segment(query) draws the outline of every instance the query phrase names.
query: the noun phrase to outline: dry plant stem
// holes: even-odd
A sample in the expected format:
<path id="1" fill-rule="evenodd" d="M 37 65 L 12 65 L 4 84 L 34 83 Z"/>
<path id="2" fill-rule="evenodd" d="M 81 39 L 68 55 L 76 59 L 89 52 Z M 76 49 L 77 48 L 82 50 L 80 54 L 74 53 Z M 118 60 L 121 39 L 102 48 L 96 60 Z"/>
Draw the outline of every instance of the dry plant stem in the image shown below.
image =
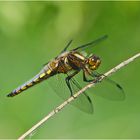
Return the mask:
<path id="1" fill-rule="evenodd" d="M 93 87 L 94 86 L 98 83 L 96 77 L 95 80 L 87 85 L 71 97 L 65 101 L 60 105 L 57 107 L 51 112 L 40 121 L 36 124 L 30 129 L 26 132 L 20 137 L 19 136 L 18 140 L 22 140 L 26 138 L 28 136 L 34 132 L 32 131 L 34 131 L 43 124 L 50 118 L 52 117 L 60 111 L 68 104 L 74 100 L 81 94 L 89 88 Z M 110 70 L 103 75 L 99 77 L 101 78 L 98 80 L 102 81 L 106 76 L 110 76 L 111 75 L 120 69 L 136 59 L 136 58 L 140 57 L 140 53 L 137 54 L 130 58 L 125 61 L 122 62 L 118 65 Z"/>

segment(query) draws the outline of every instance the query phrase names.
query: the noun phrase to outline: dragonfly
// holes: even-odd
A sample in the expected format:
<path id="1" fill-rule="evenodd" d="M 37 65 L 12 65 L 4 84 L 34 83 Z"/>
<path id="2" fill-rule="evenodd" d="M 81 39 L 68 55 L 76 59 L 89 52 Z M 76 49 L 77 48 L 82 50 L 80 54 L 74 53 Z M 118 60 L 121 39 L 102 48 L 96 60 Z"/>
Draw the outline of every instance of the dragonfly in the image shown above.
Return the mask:
<path id="1" fill-rule="evenodd" d="M 97 72 L 96 71 L 100 65 L 101 64 L 101 60 L 99 56 L 92 54 L 86 55 L 88 54 L 86 54 L 82 52 L 87 50 L 86 49 L 92 50 L 91 47 L 95 46 L 100 42 L 106 39 L 108 35 L 105 35 L 95 40 L 83 45 L 77 47 L 71 50 L 68 50 L 72 42 L 72 40 L 69 41 L 65 48 L 61 51 L 59 55 L 44 65 L 40 72 L 36 75 L 30 80 L 26 82 L 8 94 L 7 97 L 13 97 L 17 95 L 39 83 L 45 80 L 51 80 L 52 78 L 52 83 L 54 90 L 58 93 L 61 98 L 65 99 L 68 98 L 64 95 L 70 96 L 73 96 L 76 91 L 80 90 L 82 87 L 79 80 L 78 80 L 77 75 L 80 75 L 80 78 L 83 83 L 88 83 L 94 81 L 92 80 L 102 75 Z M 93 106 L 92 101 L 88 94 L 85 92 L 81 95 L 75 100 L 72 104 L 81 110 L 87 113 L 93 113 Z M 121 98 L 124 98 L 123 89 L 119 84 L 112 80 L 106 77 L 107 80 L 112 83 L 116 85 L 116 87 L 120 89 L 121 91 Z M 69 94 L 65 93 L 69 91 Z"/>

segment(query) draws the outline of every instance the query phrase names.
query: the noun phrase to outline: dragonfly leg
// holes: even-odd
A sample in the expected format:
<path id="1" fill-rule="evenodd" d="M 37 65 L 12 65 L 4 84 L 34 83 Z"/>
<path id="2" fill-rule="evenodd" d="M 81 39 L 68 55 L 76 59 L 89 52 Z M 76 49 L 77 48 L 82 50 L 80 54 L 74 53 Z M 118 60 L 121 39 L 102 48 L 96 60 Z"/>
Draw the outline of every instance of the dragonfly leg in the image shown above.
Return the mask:
<path id="1" fill-rule="evenodd" d="M 102 75 L 96 74 L 89 74 L 93 79 L 88 80 L 84 71 L 83 72 L 83 80 L 86 82 L 91 82 L 95 79 L 93 78 L 98 78 Z M 97 81 L 98 81 L 98 80 L 97 79 Z"/>
<path id="2" fill-rule="evenodd" d="M 102 75 L 98 74 L 90 74 L 89 72 L 89 74 L 93 79 L 89 79 L 91 80 L 87 79 L 85 72 L 83 70 L 83 81 L 88 82 L 93 82 L 93 80 L 95 80 L 94 82 L 100 82 L 100 76 Z M 96 78 L 97 79 L 95 79 L 95 78 Z"/>
<path id="3" fill-rule="evenodd" d="M 72 97 L 73 95 L 73 94 L 70 82 L 71 78 L 73 78 L 77 73 L 78 75 L 79 71 L 76 71 L 70 75 L 68 75 L 65 79 L 67 85 L 70 91 L 71 95 Z"/>
<path id="4" fill-rule="evenodd" d="M 83 72 L 83 81 L 88 82 L 94 81 L 92 80 L 94 79 L 88 80 L 84 71 Z"/>

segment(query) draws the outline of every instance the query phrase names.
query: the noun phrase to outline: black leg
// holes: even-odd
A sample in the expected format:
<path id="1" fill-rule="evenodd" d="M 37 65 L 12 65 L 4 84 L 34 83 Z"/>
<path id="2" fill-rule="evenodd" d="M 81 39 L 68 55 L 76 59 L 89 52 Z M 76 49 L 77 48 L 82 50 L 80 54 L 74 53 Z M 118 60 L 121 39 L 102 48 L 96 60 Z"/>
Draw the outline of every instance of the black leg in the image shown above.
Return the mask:
<path id="1" fill-rule="evenodd" d="M 70 91 L 71 95 L 72 96 L 73 96 L 72 87 L 71 89 L 70 81 L 72 77 L 73 77 L 78 73 L 80 72 L 78 71 L 76 71 L 70 75 L 68 75 L 65 79 L 67 85 Z"/>
<path id="2" fill-rule="evenodd" d="M 86 77 L 84 70 L 83 72 L 83 81 L 87 82 L 91 82 L 93 80 L 88 80 Z"/>
<path id="3" fill-rule="evenodd" d="M 85 81 L 85 82 L 93 82 L 94 81 L 94 82 L 100 82 L 100 77 L 102 74 L 99 74 L 99 73 L 88 73 L 93 78 L 89 80 L 87 78 L 85 73 L 85 71 L 83 71 L 83 81 Z M 97 78 L 95 79 L 95 78 Z M 95 81 L 94 80 L 95 80 Z"/>
<path id="4" fill-rule="evenodd" d="M 91 82 L 95 79 L 92 79 L 88 80 L 84 71 L 83 72 L 83 81 L 87 82 Z M 99 75 L 93 75 L 89 74 L 92 78 L 99 77 Z"/>

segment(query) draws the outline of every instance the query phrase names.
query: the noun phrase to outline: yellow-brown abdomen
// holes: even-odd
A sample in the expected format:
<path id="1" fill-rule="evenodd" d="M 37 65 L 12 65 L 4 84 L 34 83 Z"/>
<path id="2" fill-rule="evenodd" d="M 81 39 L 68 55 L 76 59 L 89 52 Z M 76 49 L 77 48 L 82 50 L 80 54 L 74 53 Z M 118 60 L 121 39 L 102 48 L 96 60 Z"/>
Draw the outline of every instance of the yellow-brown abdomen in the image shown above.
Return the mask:
<path id="1" fill-rule="evenodd" d="M 43 70 L 37 75 L 33 78 L 24 84 L 20 86 L 14 90 L 9 94 L 8 93 L 7 97 L 12 97 L 19 94 L 23 91 L 26 90 L 31 87 L 44 80 L 50 77 L 51 73 L 51 70 L 50 69 L 44 70 L 46 71 Z"/>

